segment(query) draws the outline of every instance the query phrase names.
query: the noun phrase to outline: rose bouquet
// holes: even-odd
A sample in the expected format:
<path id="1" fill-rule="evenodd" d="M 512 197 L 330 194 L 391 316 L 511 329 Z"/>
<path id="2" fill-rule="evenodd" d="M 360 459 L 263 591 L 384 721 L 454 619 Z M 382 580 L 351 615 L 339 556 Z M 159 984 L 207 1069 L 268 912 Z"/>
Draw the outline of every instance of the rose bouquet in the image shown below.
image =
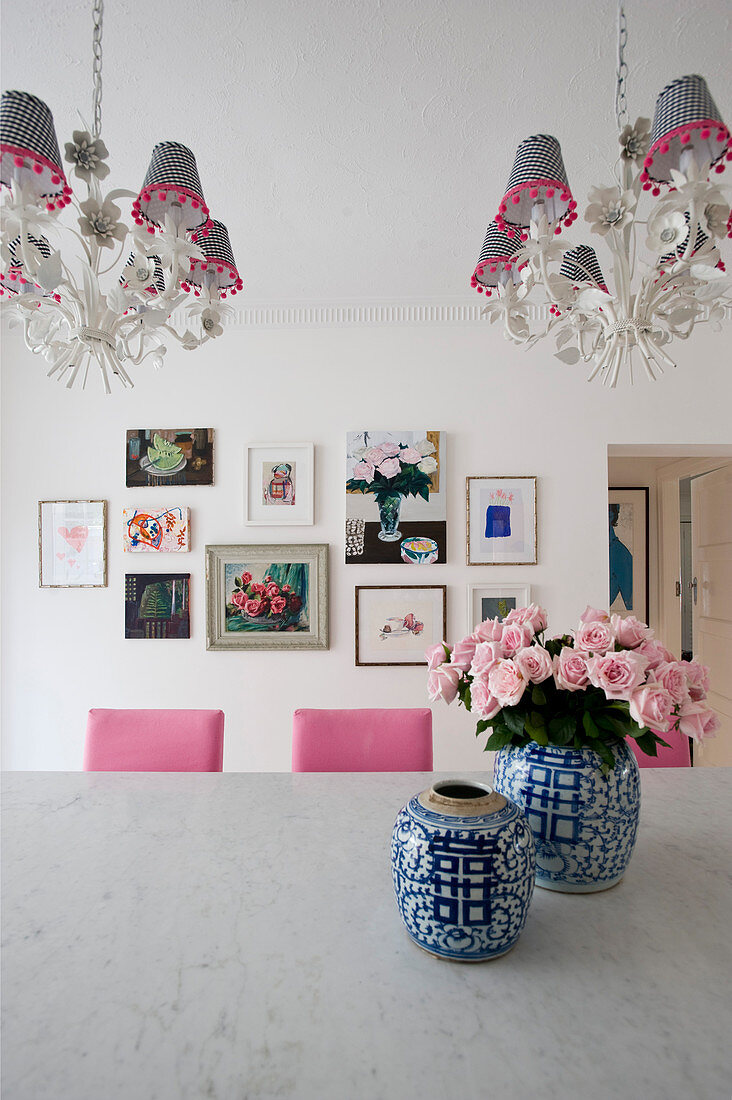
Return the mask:
<path id="1" fill-rule="evenodd" d="M 301 596 L 288 584 L 278 584 L 271 575 L 265 576 L 262 582 L 253 581 L 251 572 L 242 572 L 241 576 L 234 577 L 234 589 L 226 608 L 227 620 L 239 618 L 246 621 L 264 625 L 271 629 L 283 628 L 288 622 L 295 622 L 300 614 L 303 602 Z M 233 624 L 227 621 L 227 626 L 231 629 Z"/>
<path id="2" fill-rule="evenodd" d="M 666 745 L 662 735 L 675 729 L 699 742 L 716 731 L 720 721 L 705 704 L 709 671 L 696 661 L 676 661 L 671 653 L 653 637 L 653 631 L 634 617 L 625 618 L 587 607 L 575 632 L 544 640 L 548 617 L 543 609 L 533 604 L 510 612 L 503 621 L 489 619 L 452 647 L 442 642 L 427 649 L 429 700 L 459 701 L 478 718 L 476 736 L 491 728 L 485 750 L 535 743 L 596 751 L 610 769 L 615 765 L 610 743 L 631 736 L 645 754 L 656 757 L 658 744 Z"/>
<path id="3" fill-rule="evenodd" d="M 374 494 L 378 502 L 395 494 L 419 496 L 429 502 L 430 476 L 439 466 L 433 455 L 436 447 L 425 438 L 412 446 L 406 446 L 392 442 L 385 442 L 375 447 L 362 448 L 354 454 L 358 460 L 353 469 L 353 476 L 347 480 L 346 488 L 350 491 Z"/>

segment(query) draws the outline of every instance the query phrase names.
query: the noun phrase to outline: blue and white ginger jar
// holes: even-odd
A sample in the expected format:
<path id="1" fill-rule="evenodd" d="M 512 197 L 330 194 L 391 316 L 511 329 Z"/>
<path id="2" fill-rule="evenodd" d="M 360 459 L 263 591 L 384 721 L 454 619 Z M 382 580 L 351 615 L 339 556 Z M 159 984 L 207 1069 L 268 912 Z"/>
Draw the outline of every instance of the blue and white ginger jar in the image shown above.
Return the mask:
<path id="1" fill-rule="evenodd" d="M 521 807 L 533 832 L 536 844 L 537 886 L 561 892 L 595 892 L 613 887 L 623 877 L 635 846 L 640 810 L 640 775 L 635 756 L 624 741 L 617 741 L 611 747 L 615 761 L 615 767 L 605 776 L 601 770 L 602 760 L 593 750 L 538 745 L 535 741 L 523 747 L 508 746 L 498 751 L 494 765 L 494 787 Z"/>
<path id="2" fill-rule="evenodd" d="M 440 781 L 410 800 L 397 817 L 392 836 L 391 854 L 392 872 L 398 908 L 409 935 L 422 948 L 435 956 L 462 961 L 481 961 L 501 956 L 512 948 L 524 927 L 534 887 L 535 871 L 535 849 L 532 833 L 518 807 L 508 798 L 481 783 L 459 780 Z"/>

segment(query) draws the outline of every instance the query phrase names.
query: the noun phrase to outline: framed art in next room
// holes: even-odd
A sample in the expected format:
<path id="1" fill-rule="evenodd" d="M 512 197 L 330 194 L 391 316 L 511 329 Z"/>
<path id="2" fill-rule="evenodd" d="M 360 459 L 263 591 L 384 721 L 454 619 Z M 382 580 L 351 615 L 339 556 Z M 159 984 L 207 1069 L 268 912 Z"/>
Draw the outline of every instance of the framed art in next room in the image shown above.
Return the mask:
<path id="1" fill-rule="evenodd" d="M 356 586 L 355 591 L 355 666 L 376 665 L 427 665 L 424 653 L 428 647 L 445 639 L 447 631 L 446 610 L 446 585 L 411 585 L 407 586 Z"/>
<path id="2" fill-rule="evenodd" d="M 647 624 L 649 613 L 648 593 L 649 583 L 648 540 L 649 487 L 610 487 L 608 491 L 609 519 L 609 611 L 624 616 L 632 615 Z"/>

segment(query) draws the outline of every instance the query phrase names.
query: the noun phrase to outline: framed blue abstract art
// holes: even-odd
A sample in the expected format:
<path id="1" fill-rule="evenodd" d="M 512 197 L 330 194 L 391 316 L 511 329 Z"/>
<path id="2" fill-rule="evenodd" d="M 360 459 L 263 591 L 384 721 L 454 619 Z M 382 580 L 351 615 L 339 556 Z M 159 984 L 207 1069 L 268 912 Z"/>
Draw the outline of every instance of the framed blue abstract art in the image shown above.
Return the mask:
<path id="1" fill-rule="evenodd" d="M 467 565 L 504 564 L 536 564 L 537 558 L 536 476 L 468 476 L 466 481 L 467 531 Z"/>
<path id="2" fill-rule="evenodd" d="M 609 519 L 609 611 L 623 616 L 632 615 L 644 622 L 648 622 L 648 509 L 649 489 L 645 487 L 611 487 L 608 491 Z"/>

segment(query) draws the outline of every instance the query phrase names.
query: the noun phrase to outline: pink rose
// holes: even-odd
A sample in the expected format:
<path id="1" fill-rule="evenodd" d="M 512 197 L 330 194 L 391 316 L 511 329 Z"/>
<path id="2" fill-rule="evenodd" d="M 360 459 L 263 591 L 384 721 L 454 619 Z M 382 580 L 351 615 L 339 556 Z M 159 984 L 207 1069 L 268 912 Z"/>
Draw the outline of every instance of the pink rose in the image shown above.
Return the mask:
<path id="1" fill-rule="evenodd" d="M 674 655 L 660 643 L 654 639 L 649 639 L 641 644 L 636 651 L 647 659 L 648 663 L 648 669 L 652 670 L 662 663 L 667 662 L 674 662 Z"/>
<path id="2" fill-rule="evenodd" d="M 497 642 L 480 642 L 476 647 L 470 670 L 470 674 L 477 677 L 486 676 L 492 668 L 502 656 L 501 645 Z"/>
<path id="3" fill-rule="evenodd" d="M 424 624 L 421 621 L 416 621 L 412 629 L 415 634 L 421 634 L 424 628 Z"/>
<path id="4" fill-rule="evenodd" d="M 243 572 L 240 577 L 243 586 L 245 587 L 249 584 L 252 579 L 252 574 L 249 572 Z"/>
<path id="5" fill-rule="evenodd" d="M 285 610 L 287 603 L 286 598 L 281 596 L 275 596 L 271 601 L 271 610 L 273 614 L 279 614 Z"/>
<path id="6" fill-rule="evenodd" d="M 565 646 L 554 660 L 554 677 L 557 688 L 570 691 L 586 690 L 589 679 L 587 666 L 588 654 L 584 652 Z"/>
<path id="7" fill-rule="evenodd" d="M 469 635 L 456 643 L 453 649 L 451 659 L 451 663 L 465 672 L 471 667 L 477 644 L 474 638 Z"/>
<path id="8" fill-rule="evenodd" d="M 450 656 L 450 651 L 444 642 L 439 642 L 429 647 L 425 652 L 429 672 L 448 661 Z"/>
<path id="9" fill-rule="evenodd" d="M 650 729 L 661 734 L 668 732 L 672 724 L 674 702 L 670 694 L 665 688 L 653 683 L 635 688 L 631 693 L 629 700 L 629 710 L 631 718 L 641 727 L 646 726 Z"/>
<path id="10" fill-rule="evenodd" d="M 683 662 L 685 668 L 690 697 L 692 701 L 698 702 L 704 699 L 709 689 L 709 669 L 696 660 L 688 662 Z"/>
<path id="11" fill-rule="evenodd" d="M 681 705 L 689 701 L 690 697 L 686 669 L 682 662 L 673 661 L 659 664 L 653 671 L 655 681 L 669 692 L 675 704 Z"/>
<path id="12" fill-rule="evenodd" d="M 643 682 L 647 661 L 635 651 L 621 651 L 591 658 L 586 662 L 590 681 L 595 686 L 603 690 L 607 698 L 629 700 L 631 693 Z"/>
<path id="13" fill-rule="evenodd" d="M 273 583 L 273 577 L 270 575 L 268 575 L 264 577 L 264 583 L 266 584 Z"/>
<path id="14" fill-rule="evenodd" d="M 642 643 L 652 638 L 654 631 L 632 615 L 624 618 L 614 613 L 610 620 L 611 628 L 619 645 L 633 650 Z"/>
<path id="15" fill-rule="evenodd" d="M 504 623 L 500 641 L 501 641 L 502 652 L 504 657 L 513 657 L 517 651 L 529 645 L 533 637 L 533 630 L 528 624 Z"/>
<path id="16" fill-rule="evenodd" d="M 691 738 L 700 743 L 704 738 L 713 736 L 719 728 L 721 723 L 717 715 L 710 709 L 704 707 L 701 703 L 691 701 L 681 708 L 678 723 L 679 732 Z"/>
<path id="17" fill-rule="evenodd" d="M 488 675 L 488 687 L 491 693 L 499 703 L 501 707 L 508 706 L 515 706 L 520 700 L 527 686 L 527 682 L 512 659 L 504 659 L 497 662 L 490 671 Z"/>
<path id="18" fill-rule="evenodd" d="M 501 706 L 497 699 L 494 698 L 490 691 L 486 679 L 478 678 L 472 682 L 470 689 L 471 711 L 478 717 L 482 719 L 491 719 L 499 712 Z"/>
<path id="19" fill-rule="evenodd" d="M 279 595 L 280 591 L 279 586 L 274 582 L 270 582 L 266 587 L 266 594 L 270 599 Z"/>
<path id="20" fill-rule="evenodd" d="M 474 635 L 479 642 L 488 642 L 500 640 L 504 628 L 503 623 L 499 621 L 498 617 L 486 620 L 479 625 L 474 632 Z"/>
<path id="21" fill-rule="evenodd" d="M 537 644 L 522 648 L 515 654 L 514 661 L 521 674 L 529 681 L 536 684 L 540 683 L 549 678 L 552 674 L 553 669 L 551 655 L 541 646 Z"/>
<path id="22" fill-rule="evenodd" d="M 251 592 L 257 595 L 264 595 L 266 592 L 266 586 L 262 583 L 256 582 L 251 585 Z"/>
<path id="23" fill-rule="evenodd" d="M 353 475 L 354 479 L 361 479 L 370 484 L 373 480 L 374 476 L 374 467 L 372 463 L 365 461 L 360 461 L 354 466 Z"/>
<path id="24" fill-rule="evenodd" d="M 289 593 L 293 590 L 292 589 L 290 585 L 282 585 L 281 590 L 282 593 Z"/>
<path id="25" fill-rule="evenodd" d="M 614 641 L 614 635 L 608 623 L 597 620 L 581 621 L 575 635 L 575 648 L 592 653 L 603 654 L 613 647 Z"/>
<path id="26" fill-rule="evenodd" d="M 419 451 L 412 447 L 402 449 L 399 455 L 401 462 L 407 464 L 419 464 L 422 460 L 422 456 Z"/>
<path id="27" fill-rule="evenodd" d="M 391 478 L 396 476 L 400 471 L 401 467 L 398 458 L 392 458 L 391 457 L 383 460 L 378 467 L 378 472 L 385 478 Z"/>
<path id="28" fill-rule="evenodd" d="M 398 444 L 391 442 L 385 442 L 380 445 L 380 449 L 384 455 L 391 458 L 399 455 L 401 448 Z"/>
<path id="29" fill-rule="evenodd" d="M 429 671 L 428 682 L 428 694 L 430 701 L 434 702 L 441 698 L 449 704 L 456 698 L 462 671 L 450 664 L 443 664 Z"/>
<path id="30" fill-rule="evenodd" d="M 528 624 L 536 634 L 546 629 L 548 618 L 546 610 L 533 603 L 526 607 L 514 609 L 509 612 L 504 621 L 508 623 Z"/>
<path id="31" fill-rule="evenodd" d="M 243 609 L 247 600 L 247 597 L 245 593 L 241 591 L 235 591 L 232 595 L 232 602 L 238 609 Z"/>
<path id="32" fill-rule="evenodd" d="M 264 609 L 262 600 L 256 599 L 247 599 L 243 609 L 248 615 L 257 616 L 261 614 Z"/>
<path id="33" fill-rule="evenodd" d="M 580 623 L 591 622 L 609 622 L 610 618 L 609 614 L 605 611 L 599 609 L 593 608 L 589 605 L 587 605 L 580 618 Z"/>
<path id="34" fill-rule="evenodd" d="M 378 466 L 381 461 L 386 457 L 385 452 L 379 447 L 375 447 L 367 450 L 363 456 L 363 460 L 374 466 Z"/>

